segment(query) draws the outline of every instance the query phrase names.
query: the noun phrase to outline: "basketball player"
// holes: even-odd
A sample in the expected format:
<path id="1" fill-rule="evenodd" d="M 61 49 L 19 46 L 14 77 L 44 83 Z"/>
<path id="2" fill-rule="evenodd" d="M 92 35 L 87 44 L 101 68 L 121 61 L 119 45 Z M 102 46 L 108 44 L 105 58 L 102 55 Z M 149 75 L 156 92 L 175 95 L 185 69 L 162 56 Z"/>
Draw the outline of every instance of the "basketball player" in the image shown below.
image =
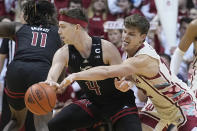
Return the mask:
<path id="1" fill-rule="evenodd" d="M 64 80 L 60 85 L 60 89 L 68 85 L 73 81 L 78 80 L 101 80 L 109 78 L 118 77 L 123 77 L 121 80 L 115 79 L 116 88 L 124 92 L 129 90 L 131 84 L 133 83 L 145 93 L 149 98 L 153 102 L 151 102 L 155 108 L 151 108 L 150 112 L 146 111 L 142 117 L 143 129 L 145 131 L 153 130 L 157 131 L 161 131 L 171 123 L 177 126 L 180 131 L 190 131 L 197 126 L 196 107 L 196 100 L 193 92 L 189 90 L 186 84 L 181 81 L 175 76 L 172 75 L 160 57 L 152 47 L 148 43 L 144 42 L 149 28 L 149 22 L 143 16 L 137 15 L 132 15 L 125 18 L 124 24 L 125 28 L 123 31 L 123 39 L 129 58 L 119 65 L 105 66 L 95 67 L 88 70 L 77 73 L 73 73 L 66 78 Z M 126 76 L 126 79 L 132 81 L 132 83 L 125 82 L 124 76 Z"/>
<path id="2" fill-rule="evenodd" d="M 13 61 L 9 64 L 7 72 L 6 81 L 8 86 L 5 90 L 8 97 L 8 101 L 12 114 L 12 118 L 3 131 L 17 131 L 24 125 L 25 117 L 26 119 L 27 110 L 24 103 L 24 95 L 28 87 L 35 83 L 45 80 L 51 65 L 53 56 L 57 49 L 61 48 L 61 43 L 60 38 L 58 34 L 58 30 L 56 17 L 56 13 L 54 5 L 45 0 L 37 1 L 28 1 L 28 2 L 24 4 L 24 18 L 27 24 L 23 24 L 16 22 L 7 23 L 1 22 L 0 25 L 0 37 L 6 37 L 15 40 L 17 44 L 16 52 Z M 47 131 L 48 129 L 46 123 L 51 117 L 48 116 L 44 117 L 35 116 L 34 119 L 35 126 L 37 131 Z"/>
<path id="3" fill-rule="evenodd" d="M 6 66 L 9 64 L 10 64 L 14 57 L 16 44 L 15 43 L 14 41 L 6 38 L 5 37 L 2 41 L 0 48 L 0 71 L 1 73 L 4 72 L 7 68 L 8 67 L 3 67 L 6 63 Z M 2 131 L 3 129 L 7 124 L 10 120 L 11 116 L 11 113 L 8 102 L 7 101 L 7 96 L 4 90 L 4 87 L 6 87 L 6 83 L 5 81 L 3 86 L 2 84 L 3 87 L 1 87 L 3 90 L 2 107 L 1 115 L 0 120 L 0 130 Z M 28 111 L 26 119 L 25 124 L 21 130 L 19 131 L 25 131 L 23 130 L 30 131 L 35 131 L 35 128 L 33 122 L 33 117 L 32 113 Z M 1 21 L 4 22 L 12 22 L 9 19 L 5 18 Z M 24 20 L 25 19 L 20 20 L 23 22 Z M 3 79 L 5 79 L 4 77 Z"/>
<path id="4" fill-rule="evenodd" d="M 49 121 L 48 126 L 50 131 L 59 131 L 61 130 L 68 131 L 79 128 L 89 127 L 100 121 L 110 121 L 113 125 L 113 129 L 116 131 L 128 131 L 132 129 L 136 131 L 141 131 L 141 124 L 139 120 L 137 109 L 133 92 L 130 90 L 124 93 L 116 89 L 114 85 L 114 77 L 106 80 L 100 81 L 78 81 L 81 88 L 85 91 L 86 95 L 86 99 L 79 100 L 65 107 L 53 118 Z M 73 73 L 88 69 L 97 66 L 103 65 L 103 66 L 119 64 L 122 62 L 120 54 L 115 46 L 111 43 L 105 40 L 103 40 L 97 37 L 90 37 L 86 31 L 88 23 L 87 19 L 83 11 L 79 9 L 72 9 L 62 13 L 59 22 L 59 34 L 63 41 L 67 44 L 57 51 L 54 57 L 51 69 L 50 69 L 46 83 L 53 84 L 56 82 L 64 66 L 68 67 Z"/>
<path id="5" fill-rule="evenodd" d="M 195 54 L 195 58 L 193 60 L 193 67 L 194 71 L 193 75 L 191 79 L 191 85 L 190 89 L 194 91 L 194 92 L 197 97 L 197 77 L 196 73 L 197 65 L 197 56 L 196 58 L 197 44 L 196 42 L 197 38 L 197 19 L 196 19 L 191 22 L 190 23 L 187 28 L 186 31 L 181 40 L 172 57 L 170 68 L 171 68 L 172 72 L 177 73 L 181 63 L 183 59 L 183 57 L 186 51 L 189 49 L 190 45 L 194 44 Z"/>

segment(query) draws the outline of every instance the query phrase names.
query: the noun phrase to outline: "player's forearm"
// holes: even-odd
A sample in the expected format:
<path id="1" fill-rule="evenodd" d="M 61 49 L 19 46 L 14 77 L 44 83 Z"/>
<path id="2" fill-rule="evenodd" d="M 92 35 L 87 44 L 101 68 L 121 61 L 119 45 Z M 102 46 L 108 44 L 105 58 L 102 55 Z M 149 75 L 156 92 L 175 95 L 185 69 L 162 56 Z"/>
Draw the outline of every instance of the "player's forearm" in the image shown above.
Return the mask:
<path id="1" fill-rule="evenodd" d="M 91 68 L 93 69 L 90 69 L 76 73 L 74 73 L 75 79 L 76 80 L 88 80 L 92 81 L 99 80 L 103 80 L 107 78 L 108 78 L 107 75 L 105 68 L 95 68 L 97 69 Z"/>
<path id="2" fill-rule="evenodd" d="M 73 79 L 78 80 L 88 80 L 92 81 L 97 80 L 103 80 L 109 78 L 117 77 L 121 77 L 126 75 L 129 73 L 122 70 L 121 69 L 118 65 L 114 65 L 112 66 L 104 66 L 96 67 L 80 72 L 74 74 L 75 76 L 75 78 Z"/>
<path id="3" fill-rule="evenodd" d="M 64 67 L 63 65 L 54 65 L 56 66 L 52 66 L 49 72 L 47 77 L 47 81 L 52 81 L 57 82 L 60 75 Z"/>
<path id="4" fill-rule="evenodd" d="M 47 77 L 47 81 L 52 81 L 57 82 L 58 78 L 58 74 L 56 73 L 49 72 L 49 73 Z"/>

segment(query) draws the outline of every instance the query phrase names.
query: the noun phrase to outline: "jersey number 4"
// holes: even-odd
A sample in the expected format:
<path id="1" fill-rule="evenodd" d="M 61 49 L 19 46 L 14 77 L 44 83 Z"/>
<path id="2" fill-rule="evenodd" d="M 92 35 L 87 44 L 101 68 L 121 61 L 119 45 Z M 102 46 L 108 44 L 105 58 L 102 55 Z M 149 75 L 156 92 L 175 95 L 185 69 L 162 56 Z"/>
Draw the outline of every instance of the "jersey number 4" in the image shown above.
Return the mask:
<path id="1" fill-rule="evenodd" d="M 89 90 L 94 90 L 95 91 L 97 95 L 101 95 L 100 87 L 97 83 L 96 81 L 90 81 L 86 82 L 86 84 L 87 85 Z"/>
<path id="2" fill-rule="evenodd" d="M 47 34 L 45 33 L 41 33 L 41 38 L 40 47 L 45 47 L 46 45 Z M 37 44 L 37 43 L 39 32 L 32 32 L 33 35 L 32 40 L 31 46 L 32 44 L 32 46 L 36 46 Z"/>

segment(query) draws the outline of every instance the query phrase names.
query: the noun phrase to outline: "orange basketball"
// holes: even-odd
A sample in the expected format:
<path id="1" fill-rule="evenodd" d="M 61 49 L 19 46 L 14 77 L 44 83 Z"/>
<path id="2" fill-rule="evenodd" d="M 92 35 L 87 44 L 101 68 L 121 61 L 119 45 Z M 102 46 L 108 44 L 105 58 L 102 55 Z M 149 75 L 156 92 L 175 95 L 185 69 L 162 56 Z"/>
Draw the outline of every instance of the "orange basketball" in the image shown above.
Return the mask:
<path id="1" fill-rule="evenodd" d="M 48 85 L 44 83 L 37 83 L 28 88 L 28 89 L 25 95 L 25 103 L 27 108 L 33 113 L 39 115 L 43 115 L 49 113 L 47 112 L 51 112 L 54 107 L 56 103 L 56 94 L 54 90 Z"/>

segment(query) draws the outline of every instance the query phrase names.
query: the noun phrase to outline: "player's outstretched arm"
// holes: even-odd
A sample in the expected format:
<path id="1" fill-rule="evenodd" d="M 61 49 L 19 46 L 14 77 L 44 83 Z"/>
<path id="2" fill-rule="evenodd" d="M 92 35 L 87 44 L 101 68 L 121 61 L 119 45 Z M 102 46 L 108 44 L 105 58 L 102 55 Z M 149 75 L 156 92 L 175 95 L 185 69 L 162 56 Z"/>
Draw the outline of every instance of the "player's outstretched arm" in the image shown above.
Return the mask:
<path id="1" fill-rule="evenodd" d="M 64 45 L 63 47 L 58 50 L 57 51 L 54 56 L 53 60 L 52 65 L 49 71 L 46 82 L 47 83 L 51 85 L 54 85 L 57 81 L 61 73 L 65 67 L 66 65 L 67 67 L 68 55 L 68 49 L 67 45 Z"/>
<path id="2" fill-rule="evenodd" d="M 121 77 L 128 76 L 133 74 L 142 75 L 148 77 L 152 77 L 156 75 L 159 71 L 159 65 L 158 60 L 155 59 L 146 55 L 140 55 L 136 57 L 132 57 L 126 60 L 121 64 L 117 65 L 105 66 L 100 66 L 96 67 L 83 71 L 76 73 L 74 73 L 70 75 L 66 78 L 64 80 L 61 84 L 60 87 L 66 86 L 76 80 L 90 80 L 88 81 L 103 80 L 108 78 Z"/>
<path id="3" fill-rule="evenodd" d="M 181 63 L 183 59 L 183 57 L 185 53 L 188 49 L 192 43 L 193 41 L 194 43 L 196 36 L 197 38 L 197 20 L 192 21 L 190 24 L 189 24 L 185 33 L 180 42 L 178 47 L 176 49 L 172 57 L 171 61 L 170 68 L 173 74 L 174 73 L 176 75 L 178 74 L 179 68 Z"/>

